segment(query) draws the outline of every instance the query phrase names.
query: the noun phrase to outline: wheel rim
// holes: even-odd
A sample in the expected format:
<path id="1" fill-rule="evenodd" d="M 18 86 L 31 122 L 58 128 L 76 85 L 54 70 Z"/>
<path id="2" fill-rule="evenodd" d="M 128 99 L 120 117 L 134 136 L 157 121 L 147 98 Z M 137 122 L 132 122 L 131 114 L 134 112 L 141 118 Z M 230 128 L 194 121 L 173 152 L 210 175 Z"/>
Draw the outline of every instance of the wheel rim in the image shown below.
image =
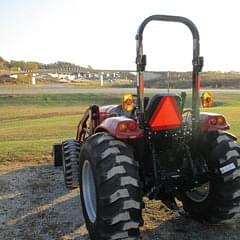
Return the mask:
<path id="1" fill-rule="evenodd" d="M 191 200 L 195 202 L 200 203 L 206 200 L 209 194 L 210 190 L 210 182 L 207 182 L 200 186 L 192 189 L 191 190 L 186 192 L 186 194 Z"/>
<path id="2" fill-rule="evenodd" d="M 82 187 L 84 203 L 89 220 L 93 223 L 95 222 L 96 218 L 96 191 L 92 168 L 90 162 L 87 160 L 85 160 L 82 169 Z"/>

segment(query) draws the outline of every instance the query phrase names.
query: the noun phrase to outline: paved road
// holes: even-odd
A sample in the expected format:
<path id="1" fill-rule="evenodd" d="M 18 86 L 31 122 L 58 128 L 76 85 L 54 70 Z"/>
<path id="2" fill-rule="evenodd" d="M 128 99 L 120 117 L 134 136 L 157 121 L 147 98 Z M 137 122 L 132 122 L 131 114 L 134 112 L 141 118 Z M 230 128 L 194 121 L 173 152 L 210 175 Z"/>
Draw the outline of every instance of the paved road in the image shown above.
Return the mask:
<path id="1" fill-rule="evenodd" d="M 107 93 L 112 94 L 116 94 L 129 93 L 129 92 L 133 93 L 137 92 L 135 88 L 83 88 L 72 86 L 67 86 L 63 84 L 48 84 L 50 85 L 45 85 L 29 86 L 25 87 L 19 86 L 0 86 L 0 94 L 30 94 L 51 93 L 86 93 L 105 94 Z M 200 91 L 209 91 L 215 93 L 240 94 L 240 89 L 203 89 Z M 146 88 L 145 91 L 147 93 L 158 93 L 165 92 L 166 94 L 167 90 L 166 89 L 162 89 Z M 191 91 L 188 89 L 171 89 L 170 92 L 177 93 L 175 92 L 179 93 L 183 91 Z"/>

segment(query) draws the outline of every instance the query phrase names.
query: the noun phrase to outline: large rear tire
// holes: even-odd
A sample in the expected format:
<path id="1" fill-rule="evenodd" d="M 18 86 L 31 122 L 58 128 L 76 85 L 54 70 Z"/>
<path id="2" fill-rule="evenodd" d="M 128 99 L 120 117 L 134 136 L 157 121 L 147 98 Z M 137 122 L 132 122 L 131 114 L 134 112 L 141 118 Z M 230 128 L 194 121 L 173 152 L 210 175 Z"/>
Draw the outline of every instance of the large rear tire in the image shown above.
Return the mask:
<path id="1" fill-rule="evenodd" d="M 80 144 L 78 141 L 74 140 L 67 140 L 62 143 L 62 153 L 63 169 L 65 184 L 68 189 L 74 189 L 78 187 L 79 185 L 79 171 L 80 151 Z"/>
<path id="2" fill-rule="evenodd" d="M 106 133 L 97 133 L 87 139 L 82 147 L 80 157 L 80 188 L 83 213 L 88 231 L 92 240 L 118 240 L 122 239 L 129 240 L 138 239 L 139 233 L 139 227 L 142 223 L 142 218 L 141 214 L 142 208 L 142 200 L 139 180 L 138 163 L 134 160 L 131 148 L 123 142 L 115 139 Z"/>
<path id="3" fill-rule="evenodd" d="M 205 135 L 201 143 L 202 149 L 202 153 L 207 163 L 208 167 L 211 172 L 210 177 L 208 182 L 197 188 L 195 188 L 183 194 L 181 198 L 183 204 L 183 208 L 195 218 L 199 220 L 203 220 L 213 224 L 230 223 L 234 222 L 237 217 L 238 219 L 240 212 L 240 146 L 231 136 L 224 132 L 220 132 L 209 133 Z"/>

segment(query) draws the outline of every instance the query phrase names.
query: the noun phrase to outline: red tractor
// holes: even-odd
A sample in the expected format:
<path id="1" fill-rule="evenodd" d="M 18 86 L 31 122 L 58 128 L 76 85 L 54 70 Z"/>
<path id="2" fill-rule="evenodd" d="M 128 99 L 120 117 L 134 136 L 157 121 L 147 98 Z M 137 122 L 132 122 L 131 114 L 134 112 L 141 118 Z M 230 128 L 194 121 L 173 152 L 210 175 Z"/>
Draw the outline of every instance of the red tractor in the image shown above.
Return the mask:
<path id="1" fill-rule="evenodd" d="M 175 16 L 153 15 L 144 20 L 140 26 L 136 35 L 137 47 L 137 88 L 136 105 L 132 95 L 126 96 L 121 105 L 100 106 L 92 105 L 86 111 L 78 125 L 76 140 L 68 140 L 54 146 L 55 166 L 62 163 L 66 186 L 71 189 L 80 186 L 83 213 L 88 231 L 91 239 L 100 240 L 138 239 L 140 226 L 143 225 L 142 212 L 143 204 L 143 196 L 153 199 L 160 200 L 173 210 L 177 207 L 175 199 L 182 201 L 183 209 L 195 218 L 213 223 L 232 223 L 239 214 L 240 190 L 240 147 L 235 136 L 225 131 L 230 128 L 224 116 L 220 114 L 200 112 L 199 102 L 200 80 L 199 74 L 203 65 L 203 58 L 199 56 L 199 34 L 195 25 L 187 18 Z M 190 29 L 193 39 L 192 109 L 185 109 L 185 94 L 157 94 L 149 98 L 144 97 L 144 74 L 146 63 L 146 57 L 143 53 L 143 32 L 147 24 L 152 21 L 162 21 L 183 23 Z"/>

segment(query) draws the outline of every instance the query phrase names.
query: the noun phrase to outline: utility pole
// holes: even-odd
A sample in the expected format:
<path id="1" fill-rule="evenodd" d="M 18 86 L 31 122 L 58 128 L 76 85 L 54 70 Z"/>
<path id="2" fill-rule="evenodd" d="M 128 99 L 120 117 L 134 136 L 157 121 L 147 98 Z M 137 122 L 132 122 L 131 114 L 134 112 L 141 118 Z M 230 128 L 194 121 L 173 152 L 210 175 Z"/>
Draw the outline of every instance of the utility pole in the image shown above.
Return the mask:
<path id="1" fill-rule="evenodd" d="M 103 86 L 104 82 L 103 84 L 103 79 L 104 73 L 103 71 L 100 75 L 100 86 Z"/>
<path id="2" fill-rule="evenodd" d="M 32 85 L 36 85 L 36 74 L 34 72 L 32 75 Z"/>

